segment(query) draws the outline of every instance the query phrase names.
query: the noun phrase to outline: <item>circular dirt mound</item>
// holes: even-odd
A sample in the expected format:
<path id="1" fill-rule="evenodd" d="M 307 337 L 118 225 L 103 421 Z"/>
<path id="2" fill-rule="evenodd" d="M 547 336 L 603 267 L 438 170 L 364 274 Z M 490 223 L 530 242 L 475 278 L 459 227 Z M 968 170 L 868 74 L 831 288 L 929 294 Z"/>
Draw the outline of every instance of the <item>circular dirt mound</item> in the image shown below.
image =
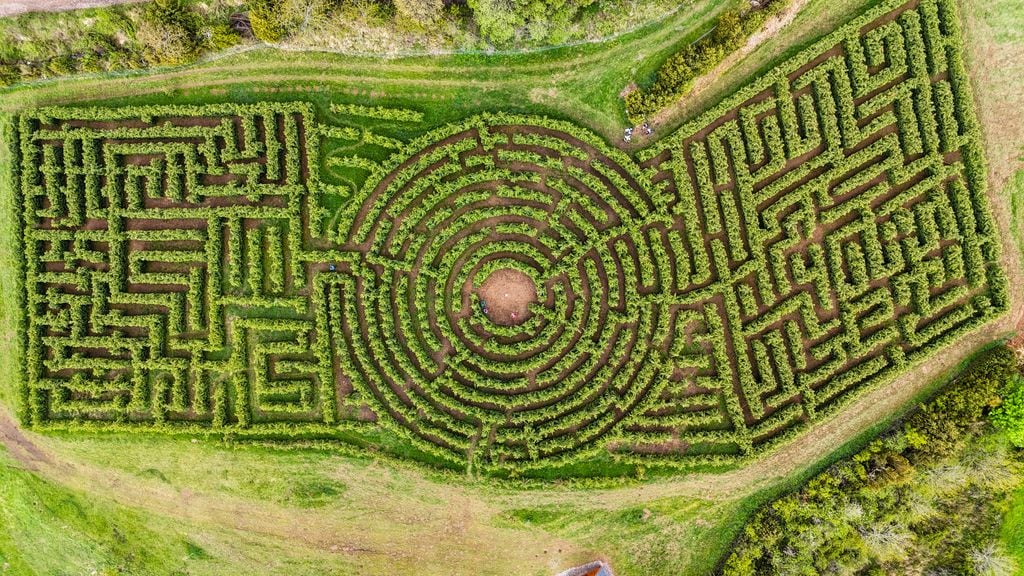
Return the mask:
<path id="1" fill-rule="evenodd" d="M 347 343 L 356 359 L 348 369 L 358 386 L 371 391 L 368 400 L 377 412 L 389 415 L 425 449 L 488 466 L 536 461 L 601 447 L 597 441 L 615 430 L 662 377 L 654 342 L 664 328 L 657 320 L 657 303 L 638 297 L 637 243 L 645 239 L 631 224 L 654 210 L 641 182 L 643 177 L 633 161 L 577 127 L 548 122 L 546 127 L 479 117 L 465 124 L 440 130 L 420 141 L 423 149 L 397 162 L 377 183 L 370 185 L 343 238 L 349 248 L 363 252 L 364 265 L 351 289 L 345 290 L 341 331 L 353 334 Z"/>
<path id="2" fill-rule="evenodd" d="M 530 316 L 530 305 L 537 301 L 537 293 L 535 283 L 527 274 L 513 269 L 500 269 L 490 274 L 477 291 L 484 313 L 495 323 L 506 326 L 510 326 L 523 324 Z"/>

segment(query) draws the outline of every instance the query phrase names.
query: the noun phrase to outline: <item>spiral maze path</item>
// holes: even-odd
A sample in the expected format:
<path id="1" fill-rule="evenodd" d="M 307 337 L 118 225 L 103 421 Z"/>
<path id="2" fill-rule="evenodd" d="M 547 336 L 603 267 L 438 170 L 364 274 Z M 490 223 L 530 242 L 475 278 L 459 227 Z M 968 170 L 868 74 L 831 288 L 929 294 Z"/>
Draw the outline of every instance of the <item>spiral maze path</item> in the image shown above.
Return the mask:
<path id="1" fill-rule="evenodd" d="M 21 115 L 18 126 L 26 298 L 23 419 L 42 428 L 155 427 L 285 439 L 394 432 L 434 459 L 475 470 L 524 471 L 611 455 L 624 462 L 670 465 L 729 464 L 761 452 L 1000 313 L 1008 306 L 996 230 L 986 208 L 984 166 L 952 0 L 916 0 L 880 6 L 769 73 L 709 112 L 632 158 L 575 124 L 536 117 L 488 113 L 434 129 L 407 143 L 347 121 L 356 116 L 407 124 L 423 121 L 416 111 L 337 105 L 326 120 L 303 102 L 111 109 L 45 109 Z"/>
<path id="2" fill-rule="evenodd" d="M 529 118 L 493 116 L 474 119 L 453 133 L 450 127 L 424 137 L 425 147 L 402 161 L 364 198 L 343 237 L 346 246 L 364 255 L 351 268 L 352 279 L 342 285 L 341 319 L 350 363 L 346 372 L 357 375 L 360 387 L 370 390 L 376 406 L 432 445 L 498 462 L 544 459 L 593 446 L 641 403 L 664 376 L 663 344 L 667 335 L 658 280 L 637 262 L 655 263 L 640 224 L 652 219 L 667 222 L 642 185 L 644 176 L 634 163 L 573 126 L 546 121 L 546 126 L 531 125 Z M 537 294 L 521 322 L 496 322 L 478 289 L 496 276 L 513 276 Z"/>

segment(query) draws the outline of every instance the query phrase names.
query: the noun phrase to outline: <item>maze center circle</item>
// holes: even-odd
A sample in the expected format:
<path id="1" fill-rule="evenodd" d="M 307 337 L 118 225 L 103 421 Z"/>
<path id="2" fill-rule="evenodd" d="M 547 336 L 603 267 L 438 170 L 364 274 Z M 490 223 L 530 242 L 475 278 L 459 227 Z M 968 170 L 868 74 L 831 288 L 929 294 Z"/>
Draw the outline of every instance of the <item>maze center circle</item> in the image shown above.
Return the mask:
<path id="1" fill-rule="evenodd" d="M 631 355 L 633 349 L 647 350 L 650 337 L 640 332 L 652 329 L 650 305 L 635 297 L 636 283 L 622 257 L 637 253 L 631 223 L 652 211 L 640 171 L 628 157 L 608 148 L 599 138 L 574 126 L 548 121 L 531 125 L 530 118 L 479 117 L 461 125 L 442 129 L 419 140 L 419 150 L 394 162 L 377 182 L 371 183 L 346 235 L 349 246 L 363 253 L 362 289 L 353 291 L 352 310 L 360 311 L 361 321 L 350 326 L 361 334 L 353 341 L 367 346 L 359 366 L 377 409 L 387 413 L 422 440 L 458 453 L 500 461 L 537 459 L 593 446 L 630 413 L 657 374 L 643 368 L 643 353 Z"/>
<path id="2" fill-rule="evenodd" d="M 500 325 L 508 326 L 521 325 L 531 317 L 530 305 L 537 301 L 537 290 L 533 278 L 518 270 L 505 268 L 492 272 L 477 290 L 484 312 L 490 320 Z"/>

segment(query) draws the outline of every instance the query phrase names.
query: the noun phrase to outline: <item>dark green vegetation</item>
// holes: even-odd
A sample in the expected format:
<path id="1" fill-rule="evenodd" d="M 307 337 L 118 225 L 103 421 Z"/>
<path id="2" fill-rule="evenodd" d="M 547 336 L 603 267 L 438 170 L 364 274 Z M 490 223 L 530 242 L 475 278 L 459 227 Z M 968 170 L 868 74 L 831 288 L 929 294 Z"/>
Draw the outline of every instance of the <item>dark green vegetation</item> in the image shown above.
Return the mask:
<path id="1" fill-rule="evenodd" d="M 696 78 L 709 72 L 727 56 L 745 43 L 751 34 L 759 30 L 767 19 L 779 13 L 787 4 L 787 0 L 771 0 L 753 8 L 746 4 L 740 7 L 734 7 L 724 12 L 715 20 L 711 29 L 702 36 L 665 60 L 657 70 L 653 83 L 639 87 L 625 95 L 626 115 L 633 124 L 639 124 L 662 109 L 670 105 L 686 93 Z"/>
<path id="2" fill-rule="evenodd" d="M 987 414 L 1021 386 L 1015 353 L 1001 345 L 977 357 L 952 384 L 905 419 L 899 427 L 875 440 L 862 451 L 839 462 L 808 481 L 802 489 L 772 503 L 754 516 L 725 564 L 724 575 L 821 574 L 906 574 L 918 572 L 990 575 L 1015 574 L 1013 564 L 997 544 L 1009 497 L 1020 484 L 1020 454 L 1011 450 L 1006 437 L 985 421 Z M 1009 517 L 1008 527 L 1019 521 Z"/>
<path id="3" fill-rule="evenodd" d="M 175 65 L 193 62 L 203 53 L 221 51 L 244 40 L 227 24 L 231 8 L 223 2 L 212 2 L 202 13 L 189 0 L 156 0 L 140 5 L 129 5 L 52 14 L 45 13 L 0 19 L 0 86 L 30 79 L 58 77 L 81 72 L 103 72 L 144 68 L 157 65 Z"/>
<path id="4" fill-rule="evenodd" d="M 346 51 L 423 53 L 439 50 L 487 51 L 499 47 L 545 47 L 619 34 L 670 14 L 677 6 L 664 0 L 645 0 L 639 4 L 625 0 L 569 0 L 558 2 L 495 2 L 488 0 L 450 3 L 447 9 L 440 0 L 397 0 L 393 3 L 364 0 L 212 0 L 152 0 L 142 3 L 56 13 L 32 13 L 0 20 L 0 86 L 38 78 L 54 78 L 76 73 L 96 73 L 193 63 L 201 57 L 216 55 L 235 45 L 251 47 L 264 42 Z"/>
<path id="5" fill-rule="evenodd" d="M 227 104 L 193 107 L 49 108 L 22 114 L 11 142 L 19 155 L 26 299 L 25 420 L 59 428 L 139 426 L 281 439 L 327 437 L 364 444 L 386 429 L 409 443 L 392 450 L 436 463 L 515 475 L 558 466 L 559 474 L 616 475 L 645 467 L 722 466 L 755 456 L 935 352 L 1008 306 L 994 225 L 986 207 L 983 164 L 954 5 L 947 0 L 882 5 L 819 42 L 632 159 L 573 124 L 538 117 L 485 115 L 445 125 L 407 142 L 393 136 L 424 119 L 417 111 L 337 104 L 329 124 L 304 103 Z M 524 279 L 499 291 L 528 294 L 519 317 L 496 319 L 482 296 L 486 282 L 500 272 Z"/>

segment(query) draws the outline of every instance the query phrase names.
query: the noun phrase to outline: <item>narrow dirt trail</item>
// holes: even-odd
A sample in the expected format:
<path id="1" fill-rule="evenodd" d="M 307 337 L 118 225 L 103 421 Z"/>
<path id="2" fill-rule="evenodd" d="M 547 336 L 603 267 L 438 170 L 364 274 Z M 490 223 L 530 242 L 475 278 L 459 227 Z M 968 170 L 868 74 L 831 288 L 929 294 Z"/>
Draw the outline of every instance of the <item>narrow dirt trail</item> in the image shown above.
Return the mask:
<path id="1" fill-rule="evenodd" d="M 139 2 L 144 0 L 6 0 L 0 4 L 0 18 L 30 12 L 49 12 L 73 10 Z"/>
<path id="2" fill-rule="evenodd" d="M 656 113 L 649 121 L 656 126 L 675 126 L 689 111 L 687 104 L 689 100 L 711 87 L 736 64 L 741 61 L 768 40 L 773 38 L 784 28 L 792 22 L 810 0 L 794 0 L 779 13 L 769 18 L 759 31 L 750 36 L 744 45 L 729 55 L 711 70 L 695 79 L 690 89 L 673 103 Z M 634 137 L 634 148 L 639 148 L 658 139 L 660 135 L 647 138 L 640 134 Z M 628 92 L 632 85 L 626 87 L 621 94 Z"/>

